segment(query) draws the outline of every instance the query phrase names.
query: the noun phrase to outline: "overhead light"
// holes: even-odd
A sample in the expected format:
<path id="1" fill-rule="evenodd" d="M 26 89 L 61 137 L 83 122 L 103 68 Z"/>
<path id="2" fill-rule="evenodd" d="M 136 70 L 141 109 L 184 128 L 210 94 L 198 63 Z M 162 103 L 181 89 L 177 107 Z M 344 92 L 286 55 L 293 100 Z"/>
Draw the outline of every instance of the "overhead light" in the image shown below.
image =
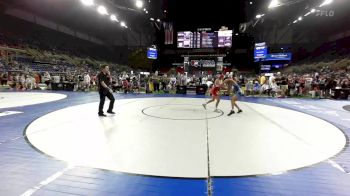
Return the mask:
<path id="1" fill-rule="evenodd" d="M 107 9 L 103 6 L 99 5 L 101 6 L 98 6 L 97 11 L 102 15 L 108 15 Z"/>
<path id="2" fill-rule="evenodd" d="M 81 0 L 82 4 L 87 5 L 85 6 L 90 6 L 94 5 L 94 0 Z"/>
<path id="3" fill-rule="evenodd" d="M 128 26 L 125 26 L 125 28 L 128 28 Z"/>
<path id="4" fill-rule="evenodd" d="M 279 0 L 272 0 L 269 6 L 267 7 L 270 9 L 280 6 L 282 5 L 280 4 Z"/>
<path id="5" fill-rule="evenodd" d="M 143 6 L 143 2 L 141 0 L 137 0 L 136 3 L 136 7 L 138 8 L 142 8 Z"/>
<path id="6" fill-rule="evenodd" d="M 301 17 L 299 17 L 298 20 L 301 21 L 304 19 Z"/>
<path id="7" fill-rule="evenodd" d="M 260 14 L 256 15 L 256 18 L 259 19 L 263 17 L 264 16 L 266 15 L 264 14 Z"/>
<path id="8" fill-rule="evenodd" d="M 298 20 L 296 20 L 292 22 L 294 23 L 294 24 L 298 22 Z"/>
<path id="9" fill-rule="evenodd" d="M 164 13 L 167 13 L 167 10 L 164 10 Z"/>
<path id="10" fill-rule="evenodd" d="M 240 34 L 237 33 L 234 35 L 238 36 Z"/>
<path id="11" fill-rule="evenodd" d="M 115 15 L 111 15 L 110 18 L 112 21 L 119 22 L 116 16 Z"/>
<path id="12" fill-rule="evenodd" d="M 146 12 L 147 15 L 148 13 L 148 11 L 144 11 Z"/>
<path id="13" fill-rule="evenodd" d="M 143 11 L 146 11 L 146 8 L 144 8 Z"/>
<path id="14" fill-rule="evenodd" d="M 252 3 L 254 2 L 250 2 L 250 5 L 254 4 Z"/>
<path id="15" fill-rule="evenodd" d="M 311 14 L 311 12 L 309 12 L 304 15 L 305 17 Z"/>
<path id="16" fill-rule="evenodd" d="M 318 7 L 323 7 L 324 6 L 332 3 L 334 1 L 332 0 L 326 0 Z"/>
<path id="17" fill-rule="evenodd" d="M 157 22 L 160 22 L 160 19 L 157 19 Z"/>
<path id="18" fill-rule="evenodd" d="M 312 10 L 311 8 L 311 13 L 317 12 L 315 11 L 317 10 L 313 8 Z"/>
<path id="19" fill-rule="evenodd" d="M 123 28 L 124 27 L 126 26 L 125 22 L 122 21 L 120 24 Z"/>
<path id="20" fill-rule="evenodd" d="M 154 21 L 154 18 L 150 18 L 151 21 Z"/>

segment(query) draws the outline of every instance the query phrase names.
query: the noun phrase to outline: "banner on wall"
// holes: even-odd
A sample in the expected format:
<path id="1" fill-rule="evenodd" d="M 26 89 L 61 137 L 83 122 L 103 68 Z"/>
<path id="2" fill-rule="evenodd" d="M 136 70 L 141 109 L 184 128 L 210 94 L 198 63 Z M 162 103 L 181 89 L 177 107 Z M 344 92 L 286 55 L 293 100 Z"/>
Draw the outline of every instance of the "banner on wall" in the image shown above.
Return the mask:
<path id="1" fill-rule="evenodd" d="M 292 59 L 292 53 L 270 53 L 272 54 L 268 54 L 267 53 L 266 58 L 260 59 L 255 59 L 255 62 L 258 62 L 259 60 L 264 61 L 291 61 Z"/>

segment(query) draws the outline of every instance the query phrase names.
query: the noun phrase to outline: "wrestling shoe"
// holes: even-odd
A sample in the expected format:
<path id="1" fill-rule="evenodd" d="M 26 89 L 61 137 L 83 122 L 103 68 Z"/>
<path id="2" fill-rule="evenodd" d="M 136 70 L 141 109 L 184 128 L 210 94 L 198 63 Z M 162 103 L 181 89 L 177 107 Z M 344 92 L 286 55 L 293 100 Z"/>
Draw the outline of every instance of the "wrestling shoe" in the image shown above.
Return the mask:
<path id="1" fill-rule="evenodd" d="M 230 115 L 235 114 L 234 110 L 231 110 L 229 114 L 226 116 L 232 116 Z"/>

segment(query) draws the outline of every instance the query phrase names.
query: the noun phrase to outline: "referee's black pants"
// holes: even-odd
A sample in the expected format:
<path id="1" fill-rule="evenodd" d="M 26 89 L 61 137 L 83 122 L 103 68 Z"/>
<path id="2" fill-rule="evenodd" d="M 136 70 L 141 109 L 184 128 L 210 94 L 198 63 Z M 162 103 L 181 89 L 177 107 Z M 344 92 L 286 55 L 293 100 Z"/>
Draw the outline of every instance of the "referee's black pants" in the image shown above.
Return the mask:
<path id="1" fill-rule="evenodd" d="M 99 92 L 100 97 L 99 110 L 98 114 L 102 114 L 104 113 L 103 110 L 104 105 L 105 101 L 105 97 L 107 97 L 110 101 L 109 107 L 107 111 L 108 111 L 112 112 L 113 110 L 115 99 L 112 93 L 108 92 Z"/>

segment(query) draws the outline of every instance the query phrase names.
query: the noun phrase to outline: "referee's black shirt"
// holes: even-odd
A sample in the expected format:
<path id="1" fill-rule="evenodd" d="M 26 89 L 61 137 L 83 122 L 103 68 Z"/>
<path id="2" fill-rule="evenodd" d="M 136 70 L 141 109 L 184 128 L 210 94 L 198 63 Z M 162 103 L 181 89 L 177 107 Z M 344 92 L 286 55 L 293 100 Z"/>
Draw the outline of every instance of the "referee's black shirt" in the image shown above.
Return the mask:
<path id="1" fill-rule="evenodd" d="M 107 93 L 108 91 L 108 89 L 103 87 L 101 83 L 102 81 L 108 86 L 110 85 L 110 81 L 109 76 L 105 74 L 102 72 L 100 72 L 97 77 L 98 81 L 99 94 L 100 93 Z"/>

